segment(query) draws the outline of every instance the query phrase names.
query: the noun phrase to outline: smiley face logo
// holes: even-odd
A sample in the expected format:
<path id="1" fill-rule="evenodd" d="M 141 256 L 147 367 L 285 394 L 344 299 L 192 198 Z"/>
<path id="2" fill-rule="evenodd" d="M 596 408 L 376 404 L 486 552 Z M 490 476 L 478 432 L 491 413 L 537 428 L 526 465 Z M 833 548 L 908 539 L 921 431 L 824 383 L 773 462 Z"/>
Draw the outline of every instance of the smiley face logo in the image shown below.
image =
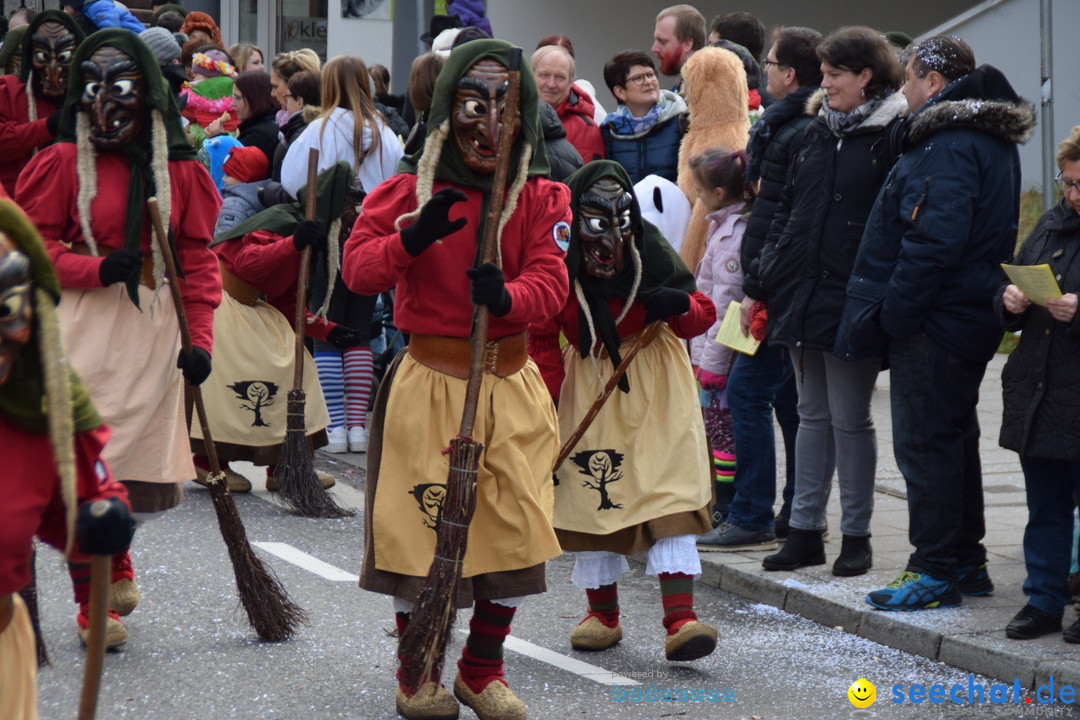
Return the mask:
<path id="1" fill-rule="evenodd" d="M 863 678 L 858 678 L 848 689 L 847 695 L 849 700 L 853 706 L 860 709 L 864 709 L 869 707 L 875 702 L 876 696 L 876 688 L 872 683 Z"/>

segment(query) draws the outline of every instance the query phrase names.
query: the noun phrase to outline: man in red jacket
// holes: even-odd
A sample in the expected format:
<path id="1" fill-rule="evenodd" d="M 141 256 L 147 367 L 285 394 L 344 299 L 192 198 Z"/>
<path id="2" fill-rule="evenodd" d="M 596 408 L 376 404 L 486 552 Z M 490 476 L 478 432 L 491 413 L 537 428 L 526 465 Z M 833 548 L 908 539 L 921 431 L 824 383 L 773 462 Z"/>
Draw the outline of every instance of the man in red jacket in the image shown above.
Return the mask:
<path id="1" fill-rule="evenodd" d="M 557 44 L 539 47 L 532 56 L 531 63 L 537 82 L 540 98 L 554 107 L 566 130 L 566 138 L 578 151 L 585 163 L 604 158 L 604 145 L 600 130 L 594 119 L 595 106 L 590 96 L 573 84 L 576 72 L 575 60 L 566 49 Z"/>

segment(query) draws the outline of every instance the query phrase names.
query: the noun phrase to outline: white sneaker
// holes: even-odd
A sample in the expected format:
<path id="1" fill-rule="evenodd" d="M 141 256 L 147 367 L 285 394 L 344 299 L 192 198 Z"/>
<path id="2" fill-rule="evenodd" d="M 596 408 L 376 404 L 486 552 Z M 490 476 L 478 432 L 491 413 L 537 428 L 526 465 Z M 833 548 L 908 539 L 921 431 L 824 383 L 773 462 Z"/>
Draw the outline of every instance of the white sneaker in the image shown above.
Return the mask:
<path id="1" fill-rule="evenodd" d="M 348 430 L 348 440 L 349 450 L 354 453 L 365 453 L 368 448 L 368 432 L 363 426 L 354 426 Z"/>
<path id="2" fill-rule="evenodd" d="M 348 452 L 347 432 L 344 427 L 339 427 L 335 428 L 328 428 L 327 432 L 328 438 L 328 444 L 321 449 L 329 453 L 336 454 L 342 454 Z"/>

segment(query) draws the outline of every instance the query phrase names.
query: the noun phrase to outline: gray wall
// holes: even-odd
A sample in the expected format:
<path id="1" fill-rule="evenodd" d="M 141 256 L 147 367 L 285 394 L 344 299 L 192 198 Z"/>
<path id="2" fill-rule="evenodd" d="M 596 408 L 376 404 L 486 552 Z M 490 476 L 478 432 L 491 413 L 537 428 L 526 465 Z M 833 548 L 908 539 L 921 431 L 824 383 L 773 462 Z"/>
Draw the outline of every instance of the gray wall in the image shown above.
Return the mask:
<path id="1" fill-rule="evenodd" d="M 540 2 L 524 2 L 520 0 L 488 0 L 488 14 L 496 35 L 520 45 L 530 54 L 539 39 L 551 34 L 566 34 L 574 43 L 579 76 L 588 79 L 596 86 L 601 103 L 610 111 L 616 103 L 603 84 L 602 71 L 604 63 L 617 52 L 627 49 L 650 50 L 656 13 L 675 2 L 636 0 L 544 0 Z M 844 25 L 865 24 L 887 31 L 900 30 L 916 36 L 975 5 L 971 0 L 900 0 L 889 2 L 871 2 L 867 0 L 829 0 L 822 2 L 803 0 L 758 0 L 754 2 L 728 3 L 693 3 L 706 17 L 707 22 L 721 12 L 744 10 L 755 13 L 769 29 L 778 24 L 810 26 L 824 33 Z M 669 79 L 664 86 L 673 85 L 675 80 Z"/>

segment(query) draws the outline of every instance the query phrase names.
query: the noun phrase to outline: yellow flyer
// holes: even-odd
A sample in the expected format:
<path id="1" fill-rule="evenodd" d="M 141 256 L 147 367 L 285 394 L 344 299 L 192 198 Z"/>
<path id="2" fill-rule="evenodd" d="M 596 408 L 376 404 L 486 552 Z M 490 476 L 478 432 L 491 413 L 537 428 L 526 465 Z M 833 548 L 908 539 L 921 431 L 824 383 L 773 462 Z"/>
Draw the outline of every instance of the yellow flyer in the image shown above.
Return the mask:
<path id="1" fill-rule="evenodd" d="M 718 331 L 715 341 L 747 355 L 754 355 L 761 343 L 751 335 L 744 335 L 739 322 L 741 303 L 731 300 Z"/>
<path id="2" fill-rule="evenodd" d="M 1062 294 L 1051 269 L 1048 264 L 1029 266 L 1002 264 L 1002 268 L 1010 280 L 1033 302 L 1039 305 L 1044 305 L 1047 298 L 1060 298 Z"/>

